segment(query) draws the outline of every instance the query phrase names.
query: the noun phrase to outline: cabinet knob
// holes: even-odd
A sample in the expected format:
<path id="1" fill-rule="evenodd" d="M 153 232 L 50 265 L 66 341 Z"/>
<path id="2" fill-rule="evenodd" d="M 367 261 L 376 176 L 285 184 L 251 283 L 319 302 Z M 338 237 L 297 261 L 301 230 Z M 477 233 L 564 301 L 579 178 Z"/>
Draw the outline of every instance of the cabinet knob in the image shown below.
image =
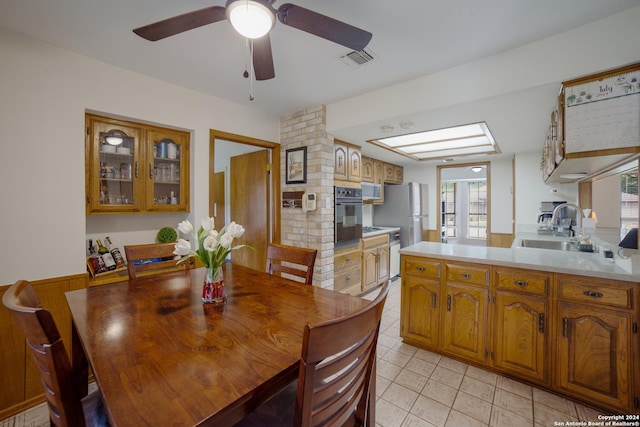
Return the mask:
<path id="1" fill-rule="evenodd" d="M 461 273 L 461 275 L 460 276 L 465 279 L 467 279 L 471 278 L 471 274 L 469 273 Z"/>
<path id="2" fill-rule="evenodd" d="M 602 298 L 603 296 L 603 294 L 599 292 L 591 291 L 585 291 L 582 293 L 586 296 L 588 296 L 594 298 Z"/>
<path id="3" fill-rule="evenodd" d="M 426 268 L 425 270 L 425 267 L 420 266 L 416 268 L 418 269 L 417 270 L 420 272 L 425 272 Z"/>
<path id="4" fill-rule="evenodd" d="M 352 260 L 352 258 L 350 257 L 348 257 L 344 260 L 348 263 L 350 263 Z"/>
<path id="5" fill-rule="evenodd" d="M 523 287 L 524 287 L 528 286 L 528 282 L 519 280 L 514 280 L 513 283 L 518 286 Z"/>

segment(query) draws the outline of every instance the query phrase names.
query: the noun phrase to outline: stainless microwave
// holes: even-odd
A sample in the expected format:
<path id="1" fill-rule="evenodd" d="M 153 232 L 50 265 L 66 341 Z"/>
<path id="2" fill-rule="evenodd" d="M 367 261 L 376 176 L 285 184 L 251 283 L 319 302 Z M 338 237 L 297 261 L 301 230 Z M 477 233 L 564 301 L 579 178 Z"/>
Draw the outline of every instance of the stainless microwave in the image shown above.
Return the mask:
<path id="1" fill-rule="evenodd" d="M 365 183 L 361 183 L 362 193 L 362 200 L 381 200 L 381 184 Z"/>

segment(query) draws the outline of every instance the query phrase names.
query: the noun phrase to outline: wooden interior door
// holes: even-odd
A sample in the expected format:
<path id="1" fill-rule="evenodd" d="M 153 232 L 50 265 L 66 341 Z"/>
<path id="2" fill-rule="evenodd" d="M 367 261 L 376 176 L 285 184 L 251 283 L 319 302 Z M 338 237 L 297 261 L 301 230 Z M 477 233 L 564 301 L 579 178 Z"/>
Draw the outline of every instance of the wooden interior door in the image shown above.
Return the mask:
<path id="1" fill-rule="evenodd" d="M 253 246 L 256 251 L 245 249 L 232 252 L 231 258 L 233 263 L 249 267 L 258 270 L 264 270 L 266 265 L 266 248 L 269 241 L 269 174 L 268 170 L 269 154 L 267 149 L 232 157 L 230 161 L 230 206 L 231 220 L 245 227 L 245 234 L 238 240 L 238 244 L 247 244 Z"/>
<path id="2" fill-rule="evenodd" d="M 213 206 L 213 215 L 215 226 L 217 230 L 221 229 L 226 224 L 225 215 L 226 204 L 225 187 L 225 172 L 216 172 L 213 177 L 213 190 L 214 198 L 212 202 Z"/>

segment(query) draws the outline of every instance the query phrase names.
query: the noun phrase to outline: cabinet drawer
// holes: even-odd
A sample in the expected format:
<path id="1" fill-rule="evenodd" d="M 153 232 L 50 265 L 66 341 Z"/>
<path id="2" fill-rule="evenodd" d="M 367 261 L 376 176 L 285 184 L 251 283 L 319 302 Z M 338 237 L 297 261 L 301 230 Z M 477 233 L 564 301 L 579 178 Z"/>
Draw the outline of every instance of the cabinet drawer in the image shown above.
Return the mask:
<path id="1" fill-rule="evenodd" d="M 386 234 L 375 236 L 364 238 L 362 238 L 362 249 L 364 250 L 374 248 L 381 246 L 388 246 L 389 242 L 389 235 L 387 232 Z"/>
<path id="2" fill-rule="evenodd" d="M 403 266 L 404 268 L 403 273 L 409 275 L 420 277 L 426 277 L 438 279 L 441 277 L 441 263 L 434 260 L 428 260 L 421 258 L 403 257 Z"/>
<path id="3" fill-rule="evenodd" d="M 339 274 L 343 271 L 352 268 L 361 268 L 361 251 L 357 250 L 341 254 L 336 253 L 334 260 L 334 268 L 335 274 Z"/>
<path id="4" fill-rule="evenodd" d="M 562 299 L 588 303 L 603 304 L 624 308 L 632 308 L 633 294 L 634 283 L 613 281 L 605 279 L 597 279 L 574 277 L 558 276 L 558 297 Z"/>
<path id="5" fill-rule="evenodd" d="M 488 286 L 490 267 L 472 266 L 452 264 L 446 264 L 446 280 L 449 282 L 453 282 Z"/>
<path id="6" fill-rule="evenodd" d="M 542 275 L 526 272 L 508 271 L 496 270 L 496 284 L 499 289 L 521 291 L 533 294 L 543 295 L 547 295 L 549 287 L 549 275 Z"/>
<path id="7" fill-rule="evenodd" d="M 334 290 L 339 292 L 348 289 L 357 285 L 358 290 L 360 290 L 361 280 L 361 269 L 359 266 L 356 268 L 350 269 L 339 273 L 334 276 Z"/>

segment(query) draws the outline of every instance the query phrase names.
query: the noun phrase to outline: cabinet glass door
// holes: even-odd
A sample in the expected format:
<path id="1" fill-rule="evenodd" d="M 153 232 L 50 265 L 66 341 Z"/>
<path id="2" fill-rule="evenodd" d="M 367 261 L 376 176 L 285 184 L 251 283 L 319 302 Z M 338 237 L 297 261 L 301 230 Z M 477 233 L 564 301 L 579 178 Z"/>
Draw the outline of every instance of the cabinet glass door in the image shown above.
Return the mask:
<path id="1" fill-rule="evenodd" d="M 89 126 L 89 134 L 92 139 L 90 146 L 92 165 L 89 170 L 91 186 L 88 203 L 89 212 L 132 212 L 139 209 L 141 193 L 137 184 L 136 175 L 138 171 L 138 153 L 140 130 L 136 128 L 119 125 L 116 121 L 112 123 L 92 120 Z"/>
<path id="2" fill-rule="evenodd" d="M 188 205 L 188 180 L 184 175 L 188 162 L 188 134 L 184 132 L 167 130 L 154 130 L 149 131 L 148 135 L 149 143 L 149 151 L 147 155 L 150 160 L 148 166 L 149 170 L 147 190 L 147 210 L 166 211 L 184 210 Z"/>

